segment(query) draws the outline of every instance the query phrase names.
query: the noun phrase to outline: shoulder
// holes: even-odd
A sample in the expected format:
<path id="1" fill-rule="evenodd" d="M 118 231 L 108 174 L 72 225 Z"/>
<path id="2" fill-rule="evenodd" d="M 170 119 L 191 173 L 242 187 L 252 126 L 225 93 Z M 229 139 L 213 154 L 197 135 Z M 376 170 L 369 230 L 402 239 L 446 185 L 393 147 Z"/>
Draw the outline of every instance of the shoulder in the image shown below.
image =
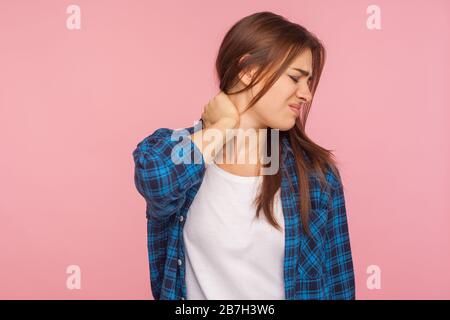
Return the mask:
<path id="1" fill-rule="evenodd" d="M 326 182 L 330 189 L 330 191 L 334 191 L 338 189 L 343 188 L 342 180 L 339 168 L 338 167 L 331 164 L 327 164 L 327 169 L 325 173 Z"/>

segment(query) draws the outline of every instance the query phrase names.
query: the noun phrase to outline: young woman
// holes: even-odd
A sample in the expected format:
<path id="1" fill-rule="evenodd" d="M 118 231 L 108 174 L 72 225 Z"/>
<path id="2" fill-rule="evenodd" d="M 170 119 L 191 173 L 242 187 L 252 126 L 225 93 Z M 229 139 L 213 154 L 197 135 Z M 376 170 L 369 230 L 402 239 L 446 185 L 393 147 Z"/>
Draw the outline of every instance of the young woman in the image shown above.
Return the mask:
<path id="1" fill-rule="evenodd" d="M 354 273 L 342 182 L 332 152 L 314 143 L 305 133 L 306 120 L 324 66 L 325 50 L 320 41 L 303 27 L 271 12 L 259 12 L 246 17 L 236 23 L 227 33 L 221 45 L 216 62 L 216 67 L 220 83 L 220 93 L 207 104 L 200 120 L 201 126 L 188 127 L 182 141 L 173 138 L 176 131 L 168 128 L 158 129 L 139 143 L 133 153 L 135 164 L 135 185 L 147 203 L 148 251 L 152 292 L 155 299 L 355 299 Z M 238 155 L 247 155 L 256 149 L 244 143 L 229 149 L 224 146 L 235 138 L 237 130 L 232 129 L 266 130 L 264 146 L 272 145 L 273 134 L 279 131 L 276 153 L 280 168 L 273 174 L 261 174 L 270 164 L 261 161 L 261 149 L 256 150 L 259 160 L 255 163 L 222 163 L 228 153 L 234 161 Z M 178 161 L 179 152 L 173 151 L 181 145 L 184 155 L 201 161 Z M 212 139 L 207 135 L 213 132 L 224 138 Z"/>

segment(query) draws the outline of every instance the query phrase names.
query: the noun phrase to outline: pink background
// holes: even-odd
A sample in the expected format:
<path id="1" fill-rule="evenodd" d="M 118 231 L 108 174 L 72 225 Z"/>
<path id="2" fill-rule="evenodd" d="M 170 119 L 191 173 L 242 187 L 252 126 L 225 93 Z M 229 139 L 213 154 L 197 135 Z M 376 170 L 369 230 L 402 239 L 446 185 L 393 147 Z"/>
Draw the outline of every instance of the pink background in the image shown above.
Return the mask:
<path id="1" fill-rule="evenodd" d="M 322 39 L 328 51 L 328 58 L 308 124 L 309 135 L 320 145 L 336 151 L 344 181 L 356 277 L 357 299 L 450 299 L 450 143 L 450 45 L 449 38 L 450 2 L 445 0 L 421 1 L 199 1 L 9 1 L 0 2 L 0 254 L 0 299 L 152 299 L 147 258 L 145 203 L 134 187 L 132 152 L 138 142 L 159 127 L 177 128 L 190 126 L 200 117 L 203 106 L 218 91 L 214 71 L 214 60 L 223 35 L 233 23 L 251 13 L 267 10 L 280 14 L 307 27 Z M 81 7 L 81 30 L 66 29 L 67 8 L 71 3 Z M 381 7 L 381 30 L 368 30 L 366 9 L 371 3 Z M 81 290 L 68 290 L 66 268 L 70 265 L 81 266 Z M 381 289 L 369 290 L 366 284 L 370 264 L 381 267 Z"/>

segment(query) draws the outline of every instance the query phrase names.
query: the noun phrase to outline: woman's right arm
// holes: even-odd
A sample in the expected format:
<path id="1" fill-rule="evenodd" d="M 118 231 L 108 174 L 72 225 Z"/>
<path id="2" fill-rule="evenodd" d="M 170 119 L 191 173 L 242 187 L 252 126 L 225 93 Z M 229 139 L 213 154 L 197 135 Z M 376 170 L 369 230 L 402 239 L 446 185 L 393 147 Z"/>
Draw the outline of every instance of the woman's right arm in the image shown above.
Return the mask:
<path id="1" fill-rule="evenodd" d="M 202 118 L 205 124 L 204 128 L 192 134 L 182 135 L 182 139 L 172 139 L 174 130 L 166 128 L 159 129 L 139 143 L 133 153 L 135 165 L 135 184 L 140 194 L 145 198 L 147 205 L 147 216 L 155 218 L 166 218 L 177 212 L 185 202 L 187 191 L 193 186 L 202 182 L 205 171 L 205 164 L 209 163 L 222 148 L 227 141 L 234 136 L 225 134 L 228 130 L 233 128 L 238 124 L 239 116 L 234 106 L 225 94 L 221 93 L 211 100 L 206 107 Z M 205 139 L 205 136 L 209 136 L 210 130 L 221 134 L 222 139 Z M 194 161 L 180 161 L 179 152 L 174 152 L 175 147 L 183 150 L 183 160 L 189 159 Z"/>
<path id="2" fill-rule="evenodd" d="M 180 142 L 171 140 L 173 130 L 165 128 L 159 128 L 152 134 L 139 143 L 133 152 L 133 156 L 135 165 L 134 178 L 136 187 L 139 192 L 145 199 L 147 206 L 147 216 L 152 218 L 161 219 L 169 217 L 180 209 L 185 200 L 187 190 L 202 180 L 204 174 L 205 166 L 204 160 L 201 156 L 199 149 L 194 146 L 190 139 L 184 137 Z M 172 151 L 175 146 L 183 147 L 183 150 L 188 150 L 190 156 L 195 155 L 196 159 L 200 159 L 200 163 L 185 163 L 183 162 L 175 163 L 172 158 Z"/>

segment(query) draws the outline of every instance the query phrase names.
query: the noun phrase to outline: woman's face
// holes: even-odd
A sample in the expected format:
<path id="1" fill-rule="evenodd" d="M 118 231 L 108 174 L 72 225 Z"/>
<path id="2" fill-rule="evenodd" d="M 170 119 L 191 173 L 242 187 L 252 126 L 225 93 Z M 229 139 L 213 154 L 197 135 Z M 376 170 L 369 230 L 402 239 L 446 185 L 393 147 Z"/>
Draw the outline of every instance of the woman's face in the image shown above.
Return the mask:
<path id="1" fill-rule="evenodd" d="M 244 113 L 240 118 L 247 118 L 247 121 L 259 127 L 269 127 L 283 131 L 291 129 L 295 124 L 299 114 L 288 105 L 293 104 L 301 105 L 311 101 L 312 97 L 310 90 L 312 65 L 312 54 L 310 49 L 306 49 L 294 59 L 292 63 L 258 102 Z M 251 89 L 255 94 L 261 90 L 264 84 L 262 80 L 261 82 Z M 302 70 L 308 73 L 307 75 L 298 70 Z"/>

